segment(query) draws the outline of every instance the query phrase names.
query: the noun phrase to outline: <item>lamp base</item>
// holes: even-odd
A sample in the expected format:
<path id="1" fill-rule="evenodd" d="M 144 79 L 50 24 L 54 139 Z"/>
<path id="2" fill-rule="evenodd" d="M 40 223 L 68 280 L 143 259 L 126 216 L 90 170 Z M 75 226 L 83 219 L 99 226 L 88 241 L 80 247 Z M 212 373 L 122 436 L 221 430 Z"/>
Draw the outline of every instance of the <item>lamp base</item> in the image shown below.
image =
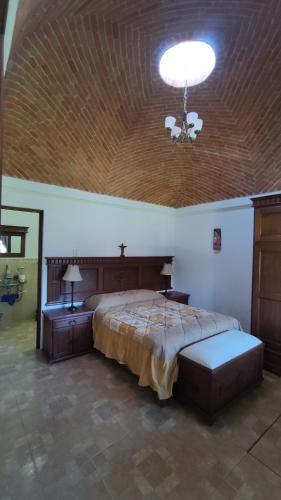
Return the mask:
<path id="1" fill-rule="evenodd" d="M 74 283 L 72 280 L 71 285 L 71 306 L 67 309 L 70 311 L 74 311 L 78 308 L 74 305 Z"/>
<path id="2" fill-rule="evenodd" d="M 77 307 L 74 305 L 72 305 L 66 309 L 69 311 L 73 311 L 77 310 Z"/>

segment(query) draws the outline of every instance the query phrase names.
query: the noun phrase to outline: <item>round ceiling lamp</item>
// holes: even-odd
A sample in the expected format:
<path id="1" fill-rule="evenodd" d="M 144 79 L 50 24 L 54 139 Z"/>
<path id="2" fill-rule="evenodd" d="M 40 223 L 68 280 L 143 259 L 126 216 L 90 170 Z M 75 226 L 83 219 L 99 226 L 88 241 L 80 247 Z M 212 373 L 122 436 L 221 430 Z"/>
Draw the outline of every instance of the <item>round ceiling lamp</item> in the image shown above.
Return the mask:
<path id="1" fill-rule="evenodd" d="M 206 80 L 213 70 L 216 62 L 216 58 L 214 50 L 208 43 L 200 41 L 186 41 L 169 48 L 163 55 L 160 60 L 159 69 L 160 75 L 164 82 L 169 85 L 177 88 L 186 87 L 191 87 L 199 84 Z"/>

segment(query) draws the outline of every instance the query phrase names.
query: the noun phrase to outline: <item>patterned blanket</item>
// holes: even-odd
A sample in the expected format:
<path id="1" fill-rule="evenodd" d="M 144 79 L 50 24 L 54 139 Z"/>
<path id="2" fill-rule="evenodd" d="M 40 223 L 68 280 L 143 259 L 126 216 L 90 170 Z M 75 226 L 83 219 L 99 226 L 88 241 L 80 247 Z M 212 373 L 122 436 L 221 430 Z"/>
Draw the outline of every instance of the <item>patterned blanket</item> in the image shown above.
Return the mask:
<path id="1" fill-rule="evenodd" d="M 232 329 L 240 329 L 240 323 L 234 318 L 210 311 L 191 307 L 170 301 L 162 297 L 154 301 L 143 302 L 97 310 L 94 316 L 93 324 L 94 346 L 101 351 L 108 357 L 116 359 L 121 363 L 125 363 L 133 372 L 139 376 L 139 384 L 143 386 L 148 385 L 156 390 L 160 399 L 165 399 L 172 396 L 172 388 L 177 376 L 177 355 L 180 350 L 193 343 L 221 332 Z"/>

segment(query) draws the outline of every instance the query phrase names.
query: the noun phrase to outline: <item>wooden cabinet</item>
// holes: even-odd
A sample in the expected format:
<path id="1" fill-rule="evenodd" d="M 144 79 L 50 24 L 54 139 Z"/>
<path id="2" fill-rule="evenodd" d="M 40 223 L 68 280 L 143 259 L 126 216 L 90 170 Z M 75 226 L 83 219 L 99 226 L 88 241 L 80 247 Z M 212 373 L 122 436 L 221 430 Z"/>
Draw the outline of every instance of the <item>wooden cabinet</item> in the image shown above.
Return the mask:
<path id="1" fill-rule="evenodd" d="M 252 314 L 252 333 L 262 339 L 265 343 L 264 360 L 264 367 L 269 370 L 281 375 L 281 195 L 273 195 L 253 199 L 255 211 L 254 259 L 253 264 L 253 291 Z"/>
<path id="2" fill-rule="evenodd" d="M 81 307 L 72 312 L 64 308 L 55 309 L 43 312 L 44 316 L 43 349 L 48 357 L 50 362 L 54 362 L 72 357 L 92 351 L 92 316 L 93 312 L 89 309 L 85 307 Z"/>
<path id="3" fill-rule="evenodd" d="M 181 292 L 171 290 L 166 293 L 163 292 L 162 295 L 165 295 L 168 300 L 170 300 L 178 302 L 187 305 L 189 301 L 190 294 L 188 294 Z"/>
<path id="4" fill-rule="evenodd" d="M 55 360 L 71 356 L 72 354 L 72 328 L 67 325 L 56 328 L 51 326 L 52 344 L 52 351 L 48 353 L 50 359 Z"/>
<path id="5" fill-rule="evenodd" d="M 92 349 L 92 334 L 91 321 L 90 324 L 90 329 L 89 326 L 89 322 L 84 320 L 85 321 L 81 322 L 78 321 L 75 327 L 73 327 L 72 341 L 73 345 L 73 349 L 76 354 L 87 352 Z"/>

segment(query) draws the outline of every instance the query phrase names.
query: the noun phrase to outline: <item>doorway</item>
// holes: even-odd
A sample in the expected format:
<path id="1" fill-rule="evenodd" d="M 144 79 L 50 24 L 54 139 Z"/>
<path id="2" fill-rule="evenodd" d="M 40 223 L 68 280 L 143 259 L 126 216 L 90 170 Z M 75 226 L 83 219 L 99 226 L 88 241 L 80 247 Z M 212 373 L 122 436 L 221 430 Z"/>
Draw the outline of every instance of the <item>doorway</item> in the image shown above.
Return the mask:
<path id="1" fill-rule="evenodd" d="M 6 253 L 0 254 L 0 261 L 2 286 L 0 291 L 1 297 L 1 310 L 3 317 L 0 323 L 15 322 L 18 320 L 26 319 L 35 320 L 35 343 L 36 349 L 40 349 L 41 339 L 42 280 L 43 225 L 44 218 L 44 214 L 43 210 L 1 205 L 1 237 L 6 247 Z"/>

